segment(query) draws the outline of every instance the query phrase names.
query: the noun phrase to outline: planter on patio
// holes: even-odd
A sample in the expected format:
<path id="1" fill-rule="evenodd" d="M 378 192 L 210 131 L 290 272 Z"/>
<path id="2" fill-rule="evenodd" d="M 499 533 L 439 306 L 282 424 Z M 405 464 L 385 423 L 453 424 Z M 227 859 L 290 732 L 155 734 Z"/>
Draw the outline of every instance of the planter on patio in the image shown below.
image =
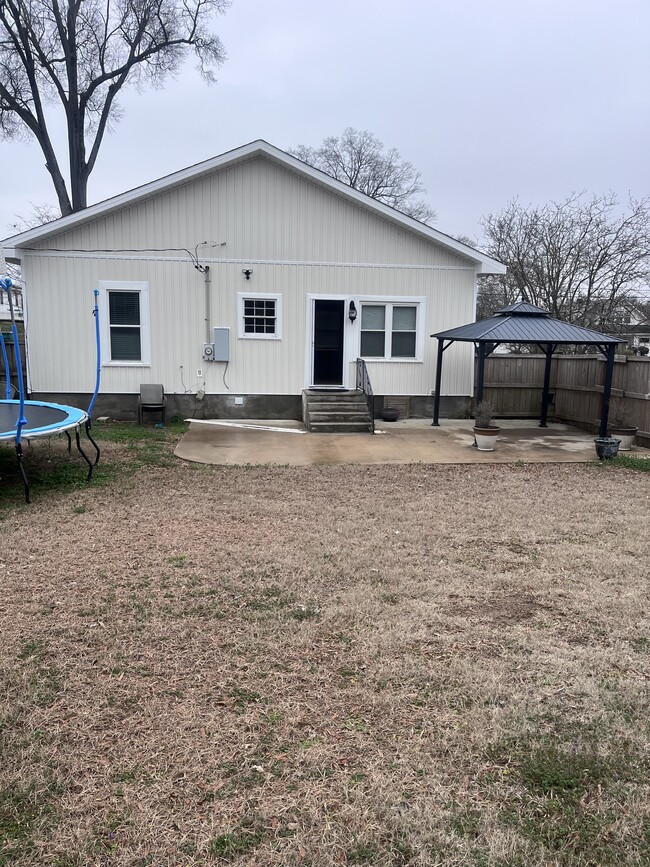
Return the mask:
<path id="1" fill-rule="evenodd" d="M 390 407 L 385 407 L 380 412 L 382 420 L 388 422 L 396 422 L 399 418 L 399 409 Z"/>
<path id="2" fill-rule="evenodd" d="M 484 428 L 475 426 L 473 429 L 477 449 L 481 451 L 490 451 L 494 450 L 497 438 L 500 432 L 500 428 L 495 426 L 486 427 Z"/>
<path id="3" fill-rule="evenodd" d="M 621 440 L 614 437 L 597 437 L 594 439 L 597 456 L 600 460 L 609 459 L 615 457 L 618 453 Z"/>
<path id="4" fill-rule="evenodd" d="M 630 451 L 634 444 L 634 440 L 638 430 L 637 426 L 626 426 L 612 425 L 609 429 L 610 437 L 620 439 L 619 451 Z"/>
<path id="5" fill-rule="evenodd" d="M 474 436 L 477 449 L 481 451 L 493 451 L 500 428 L 492 424 L 493 407 L 490 402 L 484 400 L 480 402 L 476 408 L 475 417 L 475 423 L 473 429 Z"/>

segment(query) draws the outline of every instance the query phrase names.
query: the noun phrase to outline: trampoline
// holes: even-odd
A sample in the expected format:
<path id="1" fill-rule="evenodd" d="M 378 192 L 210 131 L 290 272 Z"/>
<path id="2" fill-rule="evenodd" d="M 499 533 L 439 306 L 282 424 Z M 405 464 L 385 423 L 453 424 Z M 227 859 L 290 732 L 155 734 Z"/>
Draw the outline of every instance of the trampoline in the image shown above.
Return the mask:
<path id="1" fill-rule="evenodd" d="M 22 436 L 27 439 L 46 436 L 61 432 L 66 432 L 79 427 L 87 421 L 88 416 L 85 411 L 69 406 L 43 402 L 26 400 L 23 405 L 26 422 L 22 429 Z M 16 430 L 20 409 L 20 400 L 0 400 L 0 440 L 14 440 L 16 436 Z"/>
<path id="2" fill-rule="evenodd" d="M 14 440 L 19 472 L 23 481 L 26 503 L 30 502 L 29 484 L 23 463 L 22 441 L 63 433 L 67 436 L 69 454 L 72 448 L 71 431 L 74 431 L 77 449 L 88 467 L 87 482 L 92 478 L 93 468 L 99 461 L 100 450 L 90 433 L 92 411 L 99 389 L 101 364 L 100 338 L 99 333 L 98 290 L 93 290 L 97 365 L 95 387 L 87 412 L 75 407 L 42 401 L 25 400 L 22 361 L 19 350 L 18 335 L 10 291 L 8 295 L 12 325 L 12 335 L 15 354 L 18 399 L 12 399 L 12 391 L 16 391 L 12 385 L 7 351 L 4 338 L 0 331 L 0 346 L 5 372 L 5 399 L 0 399 L 0 442 Z M 89 458 L 81 445 L 80 430 L 82 424 L 95 451 L 94 461 Z M 8 290 L 12 285 L 11 279 L 0 277 L 0 287 Z"/>

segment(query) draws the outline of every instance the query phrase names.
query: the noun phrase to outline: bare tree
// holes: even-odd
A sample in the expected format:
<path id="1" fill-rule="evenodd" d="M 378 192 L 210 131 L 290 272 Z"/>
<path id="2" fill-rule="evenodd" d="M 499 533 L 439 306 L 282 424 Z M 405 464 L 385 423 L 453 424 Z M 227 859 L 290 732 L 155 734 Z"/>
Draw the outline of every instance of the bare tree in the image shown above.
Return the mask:
<path id="1" fill-rule="evenodd" d="M 32 228 L 39 227 L 60 217 L 61 213 L 58 207 L 49 202 L 38 204 L 31 203 L 31 212 L 26 217 L 16 214 L 13 222 L 9 224 L 9 228 L 15 233 L 27 231 Z"/>
<path id="2" fill-rule="evenodd" d="M 63 216 L 83 208 L 87 205 L 87 185 L 109 123 L 119 118 L 118 94 L 128 84 L 161 86 L 166 77 L 177 72 L 189 52 L 196 54 L 202 76 L 209 82 L 213 80 L 213 71 L 226 57 L 220 39 L 208 29 L 212 14 L 225 12 L 231 0 L 0 0 L 0 134 L 6 138 L 22 135 L 33 136 L 43 152 Z M 68 191 L 61 157 L 57 154 L 50 127 L 51 118 L 47 107 L 57 105 L 64 113 L 67 136 Z"/>
<path id="3" fill-rule="evenodd" d="M 348 127 L 340 137 L 333 136 L 325 139 L 320 147 L 314 148 L 303 145 L 289 151 L 292 155 L 357 190 L 419 221 L 430 223 L 436 219 L 435 211 L 424 201 L 415 198 L 426 191 L 421 182 L 421 175 L 410 162 L 403 160 L 395 148 L 385 150 L 383 145 L 372 133 Z"/>
<path id="4" fill-rule="evenodd" d="M 522 299 L 547 310 L 555 317 L 603 331 L 612 330 L 620 317 L 621 306 L 626 299 L 634 298 L 650 278 L 650 200 L 630 200 L 626 209 L 622 209 L 614 195 L 598 196 L 586 200 L 584 194 L 573 194 L 563 201 L 538 207 L 525 208 L 514 200 L 502 212 L 485 217 L 482 224 L 487 241 L 486 252 L 508 266 L 506 278 L 483 280 L 479 292 L 478 314 L 489 315 L 497 308 Z"/>

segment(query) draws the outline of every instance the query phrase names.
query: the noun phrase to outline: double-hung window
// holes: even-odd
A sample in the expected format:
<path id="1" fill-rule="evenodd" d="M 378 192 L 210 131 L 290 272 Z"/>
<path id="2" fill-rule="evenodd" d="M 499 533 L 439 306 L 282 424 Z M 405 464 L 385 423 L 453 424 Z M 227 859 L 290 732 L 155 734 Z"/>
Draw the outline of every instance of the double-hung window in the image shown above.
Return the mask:
<path id="1" fill-rule="evenodd" d="M 282 296 L 278 294 L 264 293 L 238 293 L 238 334 L 239 338 L 258 339 L 281 339 L 282 333 Z"/>
<path id="2" fill-rule="evenodd" d="M 412 303 L 361 303 L 361 324 L 360 353 L 361 357 L 371 359 L 417 359 L 419 355 L 419 325 L 420 305 Z"/>
<path id="3" fill-rule="evenodd" d="M 104 322 L 106 352 L 109 364 L 137 365 L 149 363 L 149 335 L 148 284 L 143 282 L 102 281 L 99 286 L 103 294 L 102 303 L 102 318 Z"/>

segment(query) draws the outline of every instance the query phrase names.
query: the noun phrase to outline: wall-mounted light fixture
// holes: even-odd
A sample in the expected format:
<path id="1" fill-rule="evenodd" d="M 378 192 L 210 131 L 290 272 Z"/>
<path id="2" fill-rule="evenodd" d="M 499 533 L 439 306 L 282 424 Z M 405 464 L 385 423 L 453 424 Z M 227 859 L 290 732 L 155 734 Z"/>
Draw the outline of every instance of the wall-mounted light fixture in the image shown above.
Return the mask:
<path id="1" fill-rule="evenodd" d="M 357 311 L 354 300 L 351 300 L 349 306 L 348 316 L 351 323 L 354 323 L 357 317 Z"/>
<path id="2" fill-rule="evenodd" d="M 243 273 L 246 279 L 246 280 L 250 280 L 250 278 L 253 272 L 252 269 L 244 269 L 242 273 Z"/>

